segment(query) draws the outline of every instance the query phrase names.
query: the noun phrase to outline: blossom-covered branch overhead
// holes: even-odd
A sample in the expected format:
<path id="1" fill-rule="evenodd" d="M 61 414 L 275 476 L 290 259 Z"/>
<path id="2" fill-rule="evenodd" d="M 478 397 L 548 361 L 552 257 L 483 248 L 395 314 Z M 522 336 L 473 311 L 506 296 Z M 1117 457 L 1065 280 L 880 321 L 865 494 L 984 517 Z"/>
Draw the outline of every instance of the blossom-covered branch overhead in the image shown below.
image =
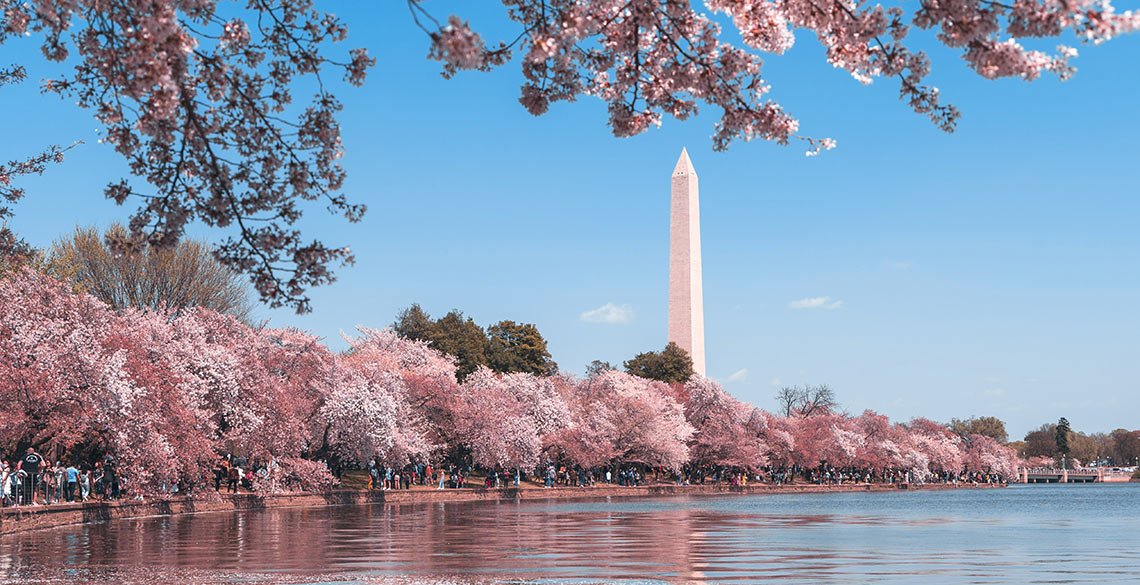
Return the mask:
<path id="1" fill-rule="evenodd" d="M 295 225 L 311 202 L 351 221 L 359 221 L 366 207 L 351 203 L 341 191 L 346 176 L 338 161 L 343 152 L 337 115 L 342 105 L 329 88 L 335 76 L 358 87 L 375 61 L 362 49 L 352 49 L 339 60 L 328 55 L 330 45 L 345 40 L 348 28 L 335 16 L 315 10 L 310 0 L 250 0 L 241 7 L 219 0 L 0 0 L 0 42 L 30 34 L 42 39 L 41 50 L 49 60 L 75 63 L 69 73 L 44 82 L 44 91 L 68 97 L 93 112 L 103 127 L 104 137 L 128 162 L 133 179 L 112 182 L 105 195 L 121 204 L 135 196 L 143 202 L 130 221 L 132 238 L 115 243 L 126 249 L 136 240 L 163 247 L 176 242 L 191 221 L 229 230 L 233 234 L 222 242 L 216 255 L 231 268 L 249 275 L 264 302 L 305 312 L 309 310 L 308 288 L 333 281 L 332 267 L 353 262 L 349 248 L 305 240 Z M 314 87 L 309 103 L 295 103 L 295 87 Z M 15 79 L 23 70 L 2 77 Z"/>
<path id="2" fill-rule="evenodd" d="M 827 61 L 865 85 L 880 77 L 898 82 L 900 98 L 943 130 L 953 132 L 961 113 L 943 100 L 938 89 L 925 83 L 931 67 L 925 51 L 915 48 L 910 27 L 935 31 L 938 42 L 961 53 L 968 66 L 986 79 L 1016 77 L 1030 81 L 1050 72 L 1065 80 L 1075 71 L 1070 62 L 1077 50 L 1063 45 L 1048 53 L 1023 46 L 1022 39 L 1073 35 L 1082 41 L 1096 44 L 1140 28 L 1140 13 L 1116 13 L 1109 0 L 1013 0 L 923 0 L 913 7 L 862 0 L 708 0 L 700 6 L 690 0 L 503 0 L 510 18 L 522 29 L 515 39 L 490 46 L 460 16 L 452 15 L 442 22 L 431 15 L 424 0 L 406 0 L 415 22 L 431 36 L 430 58 L 441 61 L 446 78 L 464 69 L 486 70 L 504 64 L 517 52 L 525 80 L 519 100 L 533 115 L 544 114 L 552 103 L 591 95 L 608 103 L 609 125 L 616 136 L 632 136 L 660 123 L 665 114 L 684 121 L 703 104 L 721 111 L 713 136 L 714 149 L 723 150 L 734 140 L 766 139 L 785 145 L 795 138 L 809 143 L 809 156 L 836 145 L 831 138 L 814 138 L 800 133 L 799 122 L 770 96 L 771 87 L 762 76 L 763 54 L 781 55 L 793 47 L 797 30 L 808 30 L 825 48 Z M 744 46 L 725 42 L 721 22 L 731 22 Z"/>

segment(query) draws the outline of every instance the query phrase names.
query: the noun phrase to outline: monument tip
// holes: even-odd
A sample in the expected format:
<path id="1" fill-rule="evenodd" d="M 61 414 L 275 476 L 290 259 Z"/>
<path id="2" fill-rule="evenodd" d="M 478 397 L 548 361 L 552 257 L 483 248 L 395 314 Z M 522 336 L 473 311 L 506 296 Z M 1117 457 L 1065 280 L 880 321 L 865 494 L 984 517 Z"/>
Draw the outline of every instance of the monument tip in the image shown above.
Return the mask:
<path id="1" fill-rule="evenodd" d="M 697 175 L 688 154 L 687 149 L 683 147 L 682 151 L 675 167 L 673 174 L 674 176 Z"/>

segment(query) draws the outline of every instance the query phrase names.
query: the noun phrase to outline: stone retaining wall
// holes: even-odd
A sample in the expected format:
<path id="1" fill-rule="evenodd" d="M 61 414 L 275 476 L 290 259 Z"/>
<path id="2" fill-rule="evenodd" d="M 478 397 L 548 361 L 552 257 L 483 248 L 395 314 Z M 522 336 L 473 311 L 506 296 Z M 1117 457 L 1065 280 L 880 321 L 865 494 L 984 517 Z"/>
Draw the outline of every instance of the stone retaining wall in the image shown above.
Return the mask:
<path id="1" fill-rule="evenodd" d="M 0 535 L 79 523 L 110 521 L 114 519 L 206 512 L 228 512 L 272 508 L 367 504 L 372 503 L 413 504 L 514 499 L 572 499 L 618 497 L 658 497 L 696 495 L 813 493 L 829 493 L 861 491 L 898 491 L 900 486 L 876 484 L 821 485 L 805 484 L 775 486 L 763 484 L 744 486 L 659 484 L 635 487 L 606 486 L 589 488 L 560 487 L 550 488 L 512 487 L 495 489 L 475 488 L 437 490 L 433 489 L 392 490 L 384 491 L 337 490 L 322 494 L 303 493 L 270 495 L 240 494 L 221 494 L 216 498 L 200 498 L 178 497 L 165 500 L 71 503 L 0 509 Z M 931 485 L 909 486 L 909 489 L 950 489 L 1000 487 L 984 485 Z"/>

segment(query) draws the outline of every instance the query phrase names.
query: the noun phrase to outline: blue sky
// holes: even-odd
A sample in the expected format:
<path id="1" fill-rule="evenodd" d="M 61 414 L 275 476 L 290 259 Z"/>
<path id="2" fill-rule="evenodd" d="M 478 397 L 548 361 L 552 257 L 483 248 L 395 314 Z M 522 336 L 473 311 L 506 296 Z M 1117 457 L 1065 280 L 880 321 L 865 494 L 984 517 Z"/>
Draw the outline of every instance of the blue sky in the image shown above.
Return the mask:
<path id="1" fill-rule="evenodd" d="M 851 412 L 872 408 L 897 419 L 999 416 L 1014 436 L 1064 415 L 1081 431 L 1136 428 L 1140 402 L 1140 230 L 1140 188 L 1138 37 L 1119 39 L 1099 47 L 1082 46 L 1073 80 L 989 81 L 977 77 L 950 51 L 932 50 L 932 83 L 965 112 L 956 134 L 944 134 L 897 99 L 897 85 L 884 79 L 867 88 L 824 62 L 820 46 L 803 33 L 787 56 L 768 58 L 765 71 L 775 98 L 800 119 L 802 133 L 836 138 L 839 148 L 809 159 L 801 147 L 739 142 L 723 154 L 710 150 L 715 110 L 682 123 L 672 120 L 636 138 L 615 139 L 605 125 L 605 104 L 588 98 L 533 118 L 516 102 L 521 77 L 515 62 L 491 73 L 465 73 L 448 82 L 426 58 L 428 42 L 399 3 L 328 3 L 351 27 L 347 48 L 364 45 L 380 61 L 363 89 L 342 88 L 347 195 L 371 208 L 362 224 L 350 225 L 312 209 L 305 225 L 309 235 L 352 247 L 358 260 L 334 285 L 314 290 L 312 315 L 259 309 L 275 325 L 297 325 L 341 348 L 340 331 L 390 324 L 397 310 L 417 301 L 435 315 L 458 307 L 483 325 L 504 319 L 537 323 L 562 369 L 578 373 L 594 358 L 616 363 L 664 345 L 666 328 L 669 176 L 681 148 L 687 146 L 700 178 L 708 373 L 737 396 L 769 409 L 780 384 L 828 383 Z M 16 158 L 46 144 L 86 141 L 47 175 L 25 181 L 29 194 L 10 225 L 36 245 L 45 245 L 77 224 L 105 225 L 130 213 L 101 197 L 104 184 L 125 174 L 123 161 L 100 143 L 91 114 L 53 97 L 40 97 L 33 82 L 0 93 L 10 109 L 0 158 Z M 428 3 L 441 16 L 457 8 L 490 38 L 514 36 L 497 3 Z M 610 303 L 630 310 L 626 323 L 587 322 L 581 315 Z M 837 308 L 790 308 L 795 301 L 822 297 Z M 3 48 L 13 60 L 36 54 L 27 43 Z M 51 70 L 32 57 L 33 81 Z M 914 35 L 929 49 L 930 35 Z"/>

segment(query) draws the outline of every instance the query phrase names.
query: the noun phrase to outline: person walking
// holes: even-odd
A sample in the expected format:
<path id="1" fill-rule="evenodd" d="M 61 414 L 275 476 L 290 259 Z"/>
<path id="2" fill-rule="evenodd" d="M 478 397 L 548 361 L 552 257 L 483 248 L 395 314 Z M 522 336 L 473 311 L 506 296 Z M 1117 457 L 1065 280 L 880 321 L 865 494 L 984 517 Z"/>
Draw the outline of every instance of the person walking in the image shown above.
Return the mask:
<path id="1" fill-rule="evenodd" d="M 65 491 L 66 501 L 73 502 L 77 493 L 77 488 L 79 480 L 79 470 L 74 465 L 70 465 L 64 469 L 65 479 L 67 483 Z"/>
<path id="2" fill-rule="evenodd" d="M 93 484 L 93 492 L 99 501 L 104 501 L 106 493 L 106 482 L 105 471 L 102 462 L 96 462 L 94 471 Z"/>
<path id="3" fill-rule="evenodd" d="M 87 502 L 91 491 L 91 471 L 85 467 L 81 470 L 79 483 L 80 491 L 80 497 L 82 502 Z"/>
<path id="4" fill-rule="evenodd" d="M 55 465 L 53 469 L 55 485 L 55 491 L 54 495 L 56 503 L 61 503 L 65 501 L 66 481 L 67 483 L 66 471 L 61 461 L 56 461 Z"/>
<path id="5" fill-rule="evenodd" d="M 40 482 L 42 489 L 44 500 L 44 505 L 49 505 L 53 503 L 53 497 L 55 490 L 55 474 L 51 466 L 50 461 L 45 460 L 43 466 L 40 471 Z"/>
<path id="6" fill-rule="evenodd" d="M 220 492 L 222 481 L 228 481 L 229 456 L 219 458 L 213 469 L 215 484 L 215 491 Z"/>
<path id="7" fill-rule="evenodd" d="M 241 476 L 241 472 L 240 467 L 235 464 L 232 464 L 227 471 L 227 491 L 230 493 L 237 493 L 238 489 L 238 483 Z"/>

